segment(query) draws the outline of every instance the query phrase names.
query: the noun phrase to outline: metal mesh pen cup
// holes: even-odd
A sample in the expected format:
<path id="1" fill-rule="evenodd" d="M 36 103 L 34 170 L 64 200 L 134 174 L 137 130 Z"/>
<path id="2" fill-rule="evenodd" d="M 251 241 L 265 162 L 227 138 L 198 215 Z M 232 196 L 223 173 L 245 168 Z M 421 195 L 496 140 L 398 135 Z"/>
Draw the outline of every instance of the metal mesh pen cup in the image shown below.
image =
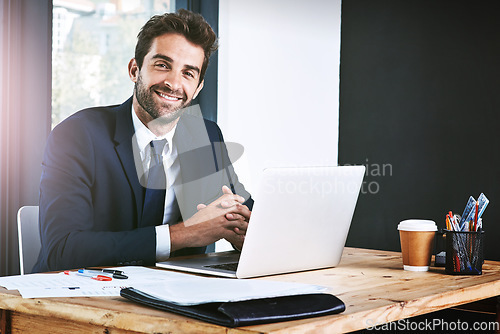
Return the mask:
<path id="1" fill-rule="evenodd" d="M 484 240 L 485 236 L 484 231 L 472 232 L 463 232 L 446 230 L 446 265 L 445 270 L 447 274 L 458 275 L 482 275 L 482 266 L 484 261 L 484 257 L 483 253 L 484 249 Z"/>

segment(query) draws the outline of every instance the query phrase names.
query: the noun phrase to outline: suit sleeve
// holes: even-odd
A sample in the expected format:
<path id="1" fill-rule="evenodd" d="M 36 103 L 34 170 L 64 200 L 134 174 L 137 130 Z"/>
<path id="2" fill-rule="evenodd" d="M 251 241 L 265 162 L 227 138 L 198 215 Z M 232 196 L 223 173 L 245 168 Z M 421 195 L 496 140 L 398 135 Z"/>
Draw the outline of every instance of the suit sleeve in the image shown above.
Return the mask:
<path id="1" fill-rule="evenodd" d="M 58 270 L 91 266 L 134 264 L 154 264 L 156 243 L 154 227 L 137 228 L 133 221 L 133 206 L 127 194 L 123 195 L 122 185 L 109 178 L 109 184 L 98 179 L 98 175 L 118 172 L 101 170 L 107 168 L 99 160 L 105 159 L 103 153 L 97 153 L 104 150 L 107 144 L 96 142 L 96 137 L 84 123 L 78 121 L 78 117 L 73 117 L 56 127 L 49 136 L 42 165 L 42 173 L 40 187 L 40 231 L 42 247 L 38 262 L 35 266 L 34 271 Z M 122 196 L 121 202 L 116 201 Z M 102 199 L 108 197 L 109 201 Z M 122 203 L 122 208 L 117 207 Z"/>

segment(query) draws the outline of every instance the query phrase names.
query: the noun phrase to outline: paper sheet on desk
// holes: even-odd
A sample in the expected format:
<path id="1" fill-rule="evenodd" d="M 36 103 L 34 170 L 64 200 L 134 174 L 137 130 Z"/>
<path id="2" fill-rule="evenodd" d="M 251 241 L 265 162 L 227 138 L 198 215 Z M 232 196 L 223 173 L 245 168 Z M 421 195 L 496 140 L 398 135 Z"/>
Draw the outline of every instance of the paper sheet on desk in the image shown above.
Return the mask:
<path id="1" fill-rule="evenodd" d="M 17 276 L 0 277 L 0 285 L 8 289 L 17 289 L 24 298 L 63 297 L 118 296 L 122 288 L 132 287 L 157 297 L 184 305 L 190 305 L 213 301 L 243 300 L 247 299 L 320 292 L 325 291 L 326 288 L 314 285 L 260 280 L 246 280 L 211 278 L 202 277 L 188 274 L 135 266 L 112 268 L 122 270 L 129 278 L 124 280 L 114 279 L 108 282 L 96 281 L 86 277 L 72 275 L 56 274 L 33 274 Z"/>
<path id="2" fill-rule="evenodd" d="M 194 279 L 183 280 L 177 279 L 158 285 L 152 286 L 134 287 L 142 292 L 163 300 L 180 305 L 188 306 L 214 302 L 228 302 L 264 298 L 293 295 L 325 292 L 328 288 L 320 286 L 296 283 L 256 280 L 245 280 L 218 278 L 209 278 L 192 276 Z"/>
<path id="3" fill-rule="evenodd" d="M 181 277 L 185 274 L 134 266 L 114 268 L 121 270 L 129 276 L 127 280 L 114 279 L 108 282 L 104 281 L 96 281 L 86 277 L 71 275 L 66 275 L 63 273 L 49 274 L 34 274 L 0 277 L 0 285 L 10 290 L 18 290 L 24 298 L 63 297 L 104 296 L 119 296 L 121 289 L 125 287 L 157 284 Z"/>

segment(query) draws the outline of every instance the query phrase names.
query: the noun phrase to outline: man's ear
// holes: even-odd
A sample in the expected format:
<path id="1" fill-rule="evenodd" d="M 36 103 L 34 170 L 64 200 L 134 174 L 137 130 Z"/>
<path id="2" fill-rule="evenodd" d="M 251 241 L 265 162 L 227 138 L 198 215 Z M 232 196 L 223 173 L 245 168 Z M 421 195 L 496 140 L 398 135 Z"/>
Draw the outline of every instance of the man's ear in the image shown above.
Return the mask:
<path id="1" fill-rule="evenodd" d="M 199 93 L 202 89 L 204 85 L 204 80 L 202 80 L 199 84 L 193 96 L 193 100 L 194 99 L 198 96 Z"/>
<path id="2" fill-rule="evenodd" d="M 136 61 L 135 58 L 132 58 L 129 63 L 128 66 L 128 71 L 130 79 L 135 83 L 139 74 L 139 69 Z"/>

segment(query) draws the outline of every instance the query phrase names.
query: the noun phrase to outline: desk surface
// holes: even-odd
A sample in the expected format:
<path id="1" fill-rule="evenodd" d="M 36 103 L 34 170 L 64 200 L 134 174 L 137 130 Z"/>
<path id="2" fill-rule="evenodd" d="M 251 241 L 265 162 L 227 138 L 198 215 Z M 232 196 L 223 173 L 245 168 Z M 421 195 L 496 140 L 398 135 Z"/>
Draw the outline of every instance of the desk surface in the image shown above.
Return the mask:
<path id="1" fill-rule="evenodd" d="M 142 306 L 128 301 L 120 297 L 51 298 L 41 299 L 22 299 L 16 291 L 10 291 L 0 288 L 0 309 L 9 310 L 12 332 L 22 331 L 24 326 L 36 326 L 40 333 L 45 326 L 51 332 L 58 328 L 65 332 L 70 327 L 73 333 L 81 328 L 81 333 L 90 332 L 88 329 L 107 328 L 110 333 L 121 333 L 125 331 L 143 332 L 222 333 L 285 333 L 322 332 L 335 333 L 352 331 L 368 327 L 376 323 L 386 323 L 467 303 L 500 295 L 500 262 L 486 261 L 483 267 L 483 274 L 479 276 L 452 276 L 444 274 L 444 268 L 431 268 L 429 272 L 410 272 L 402 270 L 401 253 L 353 248 L 346 248 L 339 266 L 334 268 L 260 278 L 269 280 L 299 282 L 328 286 L 332 288 L 332 292 L 346 303 L 346 311 L 341 314 L 287 322 L 236 328 L 230 329 Z"/>

